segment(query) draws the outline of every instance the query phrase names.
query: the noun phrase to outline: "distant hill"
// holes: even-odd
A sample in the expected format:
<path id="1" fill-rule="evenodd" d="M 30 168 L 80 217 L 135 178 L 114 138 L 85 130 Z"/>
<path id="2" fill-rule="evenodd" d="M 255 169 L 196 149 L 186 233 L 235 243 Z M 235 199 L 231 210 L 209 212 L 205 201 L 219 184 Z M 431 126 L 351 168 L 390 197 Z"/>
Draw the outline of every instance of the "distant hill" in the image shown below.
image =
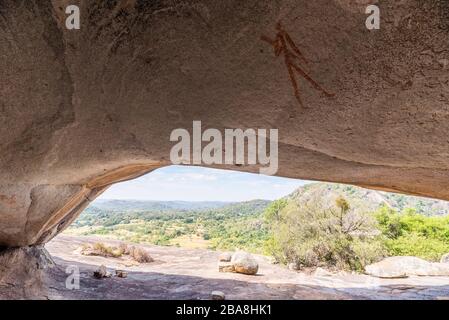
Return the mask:
<path id="1" fill-rule="evenodd" d="M 324 203 L 333 204 L 335 200 L 338 196 L 342 196 L 348 200 L 351 206 L 368 210 L 375 210 L 381 206 L 386 205 L 400 211 L 407 208 L 415 209 L 418 213 L 429 216 L 440 215 L 445 215 L 449 214 L 449 202 L 420 197 L 410 196 L 361 188 L 349 185 L 329 183 L 312 183 L 299 188 L 286 198 L 301 203 L 306 202 L 313 198 L 319 198 Z"/>
<path id="2" fill-rule="evenodd" d="M 127 211 L 131 210 L 136 211 L 167 211 L 180 210 L 184 211 L 195 210 L 214 209 L 223 207 L 234 204 L 233 202 L 207 201 L 151 201 L 129 200 L 119 200 L 97 199 L 91 206 L 102 210 L 117 211 Z"/>
<path id="3" fill-rule="evenodd" d="M 178 201 L 144 201 L 122 200 L 96 200 L 79 216 L 65 232 L 74 235 L 94 235 L 138 243 L 149 243 L 161 245 L 173 245 L 190 248 L 205 248 L 233 250 L 239 248 L 258 253 L 262 253 L 266 243 L 270 238 L 270 229 L 264 217 L 264 212 L 271 202 L 266 200 L 257 200 L 242 202 L 224 202 L 208 201 L 200 202 Z M 384 204 L 400 211 L 407 208 L 411 208 L 424 215 L 449 215 L 449 202 L 413 197 L 365 189 L 347 185 L 327 183 L 313 183 L 301 187 L 286 197 L 291 202 L 306 203 L 311 200 L 315 201 L 324 207 L 333 206 L 337 197 L 342 196 L 348 200 L 352 209 L 372 212 Z"/>
<path id="4" fill-rule="evenodd" d="M 449 214 L 449 202 L 420 197 L 410 196 L 380 191 L 366 189 L 354 186 L 334 183 L 313 183 L 302 186 L 286 197 L 294 201 L 301 202 L 308 201 L 313 198 L 319 198 L 321 203 L 333 204 L 335 200 L 338 196 L 343 196 L 350 202 L 352 206 L 371 211 L 375 210 L 381 206 L 386 205 L 400 211 L 407 208 L 415 209 L 418 213 L 431 216 L 436 215 L 445 215 Z M 109 213 L 108 216 L 112 213 L 147 213 L 142 216 L 152 217 L 157 214 L 161 214 L 165 213 L 171 216 L 175 215 L 198 212 L 213 214 L 218 214 L 245 215 L 262 211 L 271 201 L 263 200 L 256 200 L 244 202 L 196 201 L 151 201 L 129 200 L 116 200 L 98 199 L 86 210 L 87 214 L 96 212 Z"/>
<path id="5" fill-rule="evenodd" d="M 157 220 L 190 219 L 204 218 L 209 219 L 225 219 L 249 216 L 261 215 L 270 202 L 266 200 L 255 200 L 244 202 L 233 203 L 219 202 L 199 202 L 177 201 L 144 201 L 122 200 L 97 200 L 82 213 L 74 223 L 73 226 L 112 226 L 120 224 L 127 224 L 134 220 L 151 221 Z"/>
<path id="6" fill-rule="evenodd" d="M 415 209 L 418 213 L 429 216 L 449 214 L 449 202 L 420 197 L 410 196 L 380 191 L 366 189 L 354 186 L 334 183 L 313 183 L 302 186 L 285 198 L 298 202 L 308 201 L 313 198 L 319 198 L 321 203 L 333 204 L 337 196 L 343 196 L 355 207 L 371 211 L 375 210 L 381 206 L 386 205 L 400 211 L 407 208 Z M 140 213 L 144 219 L 153 217 L 164 213 L 171 217 L 181 215 L 196 213 L 202 213 L 222 215 L 246 215 L 262 211 L 271 201 L 263 200 L 257 200 L 242 202 L 200 201 L 151 201 L 129 200 L 117 200 L 97 199 L 86 211 L 87 215 L 100 212 L 107 216 L 114 215 L 111 213 L 134 213 L 133 217 Z"/>

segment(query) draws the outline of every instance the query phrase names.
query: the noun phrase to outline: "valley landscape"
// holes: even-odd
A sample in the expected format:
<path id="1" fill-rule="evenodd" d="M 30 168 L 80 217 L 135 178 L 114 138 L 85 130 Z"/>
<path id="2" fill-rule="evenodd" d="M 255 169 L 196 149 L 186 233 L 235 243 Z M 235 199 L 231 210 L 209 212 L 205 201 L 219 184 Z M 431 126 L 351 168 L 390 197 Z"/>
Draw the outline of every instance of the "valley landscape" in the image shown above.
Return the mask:
<path id="1" fill-rule="evenodd" d="M 444 257 L 449 251 L 449 206 L 448 202 L 370 190 L 352 186 L 326 183 L 313 183 L 301 187 L 286 197 L 274 201 L 260 200 L 241 202 L 214 202 L 105 200 L 95 201 L 70 227 L 46 246 L 58 266 L 54 279 L 64 278 L 61 270 L 74 264 L 81 269 L 81 290 L 66 290 L 57 280 L 49 298 L 66 299 L 76 298 L 95 299 L 102 295 L 111 299 L 210 299 L 213 291 L 218 290 L 230 299 L 449 299 L 449 265 Z M 220 254 L 238 250 L 250 252 L 259 265 L 256 276 L 218 271 Z M 142 247 L 151 257 L 150 263 L 131 263 L 122 253 L 86 255 L 82 250 L 87 246 L 93 247 L 100 245 L 110 251 L 124 244 Z M 102 264 L 112 273 L 116 270 L 126 270 L 126 279 L 114 277 L 99 280 L 92 277 L 93 272 Z M 400 270 L 404 273 L 397 274 L 398 266 L 392 259 L 400 258 Z M 413 255 L 418 260 L 406 260 Z"/>
<path id="2" fill-rule="evenodd" d="M 447 299 L 449 271 L 449 139 L 449 4 L 448 0 L 412 0 L 390 1 L 366 0 L 106 0 L 0 0 L 0 299 L 431 299 Z M 133 311 L 117 304 L 110 308 L 96 308 L 103 317 L 106 311 Z M 143 306 L 145 314 L 163 307 L 157 302 Z"/>
<path id="3" fill-rule="evenodd" d="M 449 252 L 449 202 L 371 190 L 347 185 L 327 183 L 312 183 L 299 188 L 289 195 L 276 201 L 256 200 L 241 202 L 213 202 L 106 200 L 98 200 L 85 210 L 80 216 L 64 233 L 68 235 L 81 236 L 93 236 L 139 243 L 195 248 L 227 250 L 243 249 L 258 254 L 270 254 L 267 245 L 273 233 L 273 212 L 291 206 L 283 211 L 287 215 L 298 210 L 297 205 L 313 207 L 313 211 L 322 212 L 332 210 L 338 197 L 344 199 L 349 204 L 348 220 L 352 214 L 363 214 L 367 220 L 373 220 L 368 227 L 370 232 L 381 233 L 383 228 L 398 229 L 394 236 L 387 229 L 383 232 L 387 237 L 415 243 L 427 239 L 428 247 L 433 252 L 425 252 L 425 248 L 421 248 L 418 256 L 439 260 L 442 254 Z M 409 252 L 404 251 L 401 255 L 416 255 L 412 245 Z M 297 221 L 305 224 L 311 221 Z"/>

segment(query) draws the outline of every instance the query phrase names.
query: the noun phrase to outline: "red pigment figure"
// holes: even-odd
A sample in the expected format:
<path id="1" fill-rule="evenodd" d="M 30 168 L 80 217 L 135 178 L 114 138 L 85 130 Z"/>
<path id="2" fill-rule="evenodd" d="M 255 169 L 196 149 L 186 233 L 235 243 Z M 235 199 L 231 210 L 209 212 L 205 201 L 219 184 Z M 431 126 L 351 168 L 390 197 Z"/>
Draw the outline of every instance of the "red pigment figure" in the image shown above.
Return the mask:
<path id="1" fill-rule="evenodd" d="M 277 34 L 275 39 L 273 40 L 265 36 L 261 36 L 261 40 L 266 42 L 273 46 L 275 55 L 277 58 L 282 54 L 284 55 L 284 59 L 292 84 L 296 98 L 301 107 L 306 108 L 302 102 L 297 81 L 295 77 L 294 70 L 311 83 L 314 88 L 322 92 L 328 97 L 332 97 L 336 94 L 330 93 L 323 88 L 295 63 L 295 59 L 302 61 L 306 64 L 308 64 L 308 62 L 304 56 L 295 44 L 287 32 L 283 28 L 279 21 L 276 25 Z"/>

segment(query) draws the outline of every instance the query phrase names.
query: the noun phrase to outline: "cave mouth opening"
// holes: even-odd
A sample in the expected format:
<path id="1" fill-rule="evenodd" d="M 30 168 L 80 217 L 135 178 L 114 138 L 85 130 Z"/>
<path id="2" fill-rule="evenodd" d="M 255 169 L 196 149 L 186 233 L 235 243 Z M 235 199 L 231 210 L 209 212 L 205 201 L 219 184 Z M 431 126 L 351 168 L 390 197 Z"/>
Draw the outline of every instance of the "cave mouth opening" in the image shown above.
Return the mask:
<path id="1" fill-rule="evenodd" d="M 125 242 L 180 246 L 190 248 L 221 248 L 218 239 L 211 239 L 211 233 L 216 234 L 218 229 L 233 222 L 250 221 L 254 223 L 256 228 L 263 220 L 263 213 L 272 201 L 288 196 L 300 187 L 312 183 L 309 181 L 235 171 L 193 166 L 183 166 L 174 165 L 160 168 L 136 178 L 113 184 L 89 205 L 70 225 L 63 233 L 64 235 L 81 236 L 120 240 Z"/>
<path id="2" fill-rule="evenodd" d="M 236 250 L 241 249 L 259 254 L 267 254 L 267 247 L 273 238 L 280 242 L 293 242 L 298 239 L 282 239 L 282 234 L 304 235 L 304 241 L 317 235 L 317 242 L 331 230 L 336 238 L 330 241 L 331 246 L 343 236 L 347 240 L 362 239 L 362 245 L 367 245 L 371 248 L 378 246 L 397 255 L 409 254 L 437 261 L 445 251 L 449 252 L 449 239 L 444 238 L 444 229 L 449 233 L 449 202 L 370 189 L 345 184 L 317 182 L 194 166 L 174 166 L 160 168 L 136 178 L 114 184 L 89 205 L 82 213 L 62 234 L 69 236 L 121 241 L 128 243 L 178 247 L 189 249 Z M 299 263 L 295 257 L 289 257 L 292 248 L 284 248 L 280 259 L 285 263 Z M 383 257 L 384 251 L 380 250 L 374 255 Z M 379 236 L 379 241 L 364 241 Z M 318 230 L 310 230 L 301 226 L 309 226 Z M 329 226 L 321 229 L 315 225 Z"/>
<path id="3" fill-rule="evenodd" d="M 285 281 L 286 286 L 291 286 L 290 280 L 298 275 L 291 272 L 300 272 L 300 276 L 321 270 L 331 279 L 337 279 L 339 272 L 351 270 L 351 276 L 360 280 L 367 276 L 361 274 L 366 266 L 374 265 L 390 255 L 416 256 L 431 261 L 438 261 L 449 248 L 449 241 L 440 238 L 436 233 L 430 234 L 429 230 L 438 231 L 444 224 L 449 235 L 449 202 L 402 195 L 343 184 L 307 181 L 200 167 L 167 166 L 131 179 L 118 179 L 96 199 L 62 232 L 47 243 L 43 251 L 13 251 L 29 260 L 48 251 L 60 270 L 85 272 L 88 284 L 97 287 L 96 273 L 105 271 L 102 277 L 129 278 L 149 297 L 189 297 L 199 293 L 195 291 L 199 283 L 215 283 L 219 278 L 222 286 L 230 292 L 236 282 L 228 280 L 235 276 L 221 274 L 238 272 L 221 262 L 222 255 L 227 254 L 233 267 L 233 257 L 242 251 L 257 261 L 254 281 Z M 63 289 L 67 274 L 46 268 L 47 261 L 37 260 L 50 275 L 50 283 Z M 388 236 L 405 221 L 411 234 L 396 235 L 388 242 L 380 242 L 381 237 Z M 360 213 L 374 213 L 383 214 L 374 231 L 377 215 L 372 215 L 370 220 Z M 148 289 L 154 281 L 167 288 L 161 291 Z M 178 289 L 180 283 L 190 288 L 181 294 Z M 394 253 L 385 252 L 382 246 L 391 245 Z M 123 292 L 117 289 L 113 295 L 122 296 Z M 318 250 L 303 250 L 311 245 Z M 246 288 L 250 282 L 242 281 L 241 285 Z M 202 297 L 208 297 L 209 292 L 201 292 Z M 87 294 L 82 289 L 79 294 Z"/>

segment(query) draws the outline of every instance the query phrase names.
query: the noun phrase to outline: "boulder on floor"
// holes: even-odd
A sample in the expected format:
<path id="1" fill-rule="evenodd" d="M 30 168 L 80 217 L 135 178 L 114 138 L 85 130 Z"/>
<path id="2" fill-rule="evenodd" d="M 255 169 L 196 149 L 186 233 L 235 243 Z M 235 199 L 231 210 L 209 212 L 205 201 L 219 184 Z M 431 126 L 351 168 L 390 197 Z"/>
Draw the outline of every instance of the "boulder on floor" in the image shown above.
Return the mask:
<path id="1" fill-rule="evenodd" d="M 246 252 L 240 251 L 234 253 L 232 257 L 231 262 L 234 266 L 235 272 L 249 275 L 253 275 L 257 274 L 258 270 L 258 264 L 254 257 L 250 254 Z"/>
<path id="2" fill-rule="evenodd" d="M 213 291 L 211 294 L 212 301 L 213 300 L 225 300 L 225 294 L 223 292 L 219 291 Z"/>
<path id="3" fill-rule="evenodd" d="M 219 272 L 235 272 L 235 269 L 233 264 L 229 262 L 221 262 L 218 264 Z"/>
<path id="4" fill-rule="evenodd" d="M 230 262 L 223 261 L 219 258 L 220 261 L 218 265 L 219 272 L 231 272 L 240 273 L 248 275 L 253 275 L 257 274 L 258 270 L 258 264 L 255 258 L 250 254 L 246 252 L 242 251 L 238 251 L 231 255 Z M 229 258 L 225 256 L 226 260 Z"/>
<path id="5" fill-rule="evenodd" d="M 98 279 L 106 278 L 111 277 L 111 273 L 107 271 L 107 270 L 106 266 L 102 265 L 95 271 L 94 270 L 93 276 Z"/>
<path id="6" fill-rule="evenodd" d="M 126 271 L 122 270 L 115 270 L 115 273 L 117 277 L 122 278 L 126 278 L 128 274 Z"/>

